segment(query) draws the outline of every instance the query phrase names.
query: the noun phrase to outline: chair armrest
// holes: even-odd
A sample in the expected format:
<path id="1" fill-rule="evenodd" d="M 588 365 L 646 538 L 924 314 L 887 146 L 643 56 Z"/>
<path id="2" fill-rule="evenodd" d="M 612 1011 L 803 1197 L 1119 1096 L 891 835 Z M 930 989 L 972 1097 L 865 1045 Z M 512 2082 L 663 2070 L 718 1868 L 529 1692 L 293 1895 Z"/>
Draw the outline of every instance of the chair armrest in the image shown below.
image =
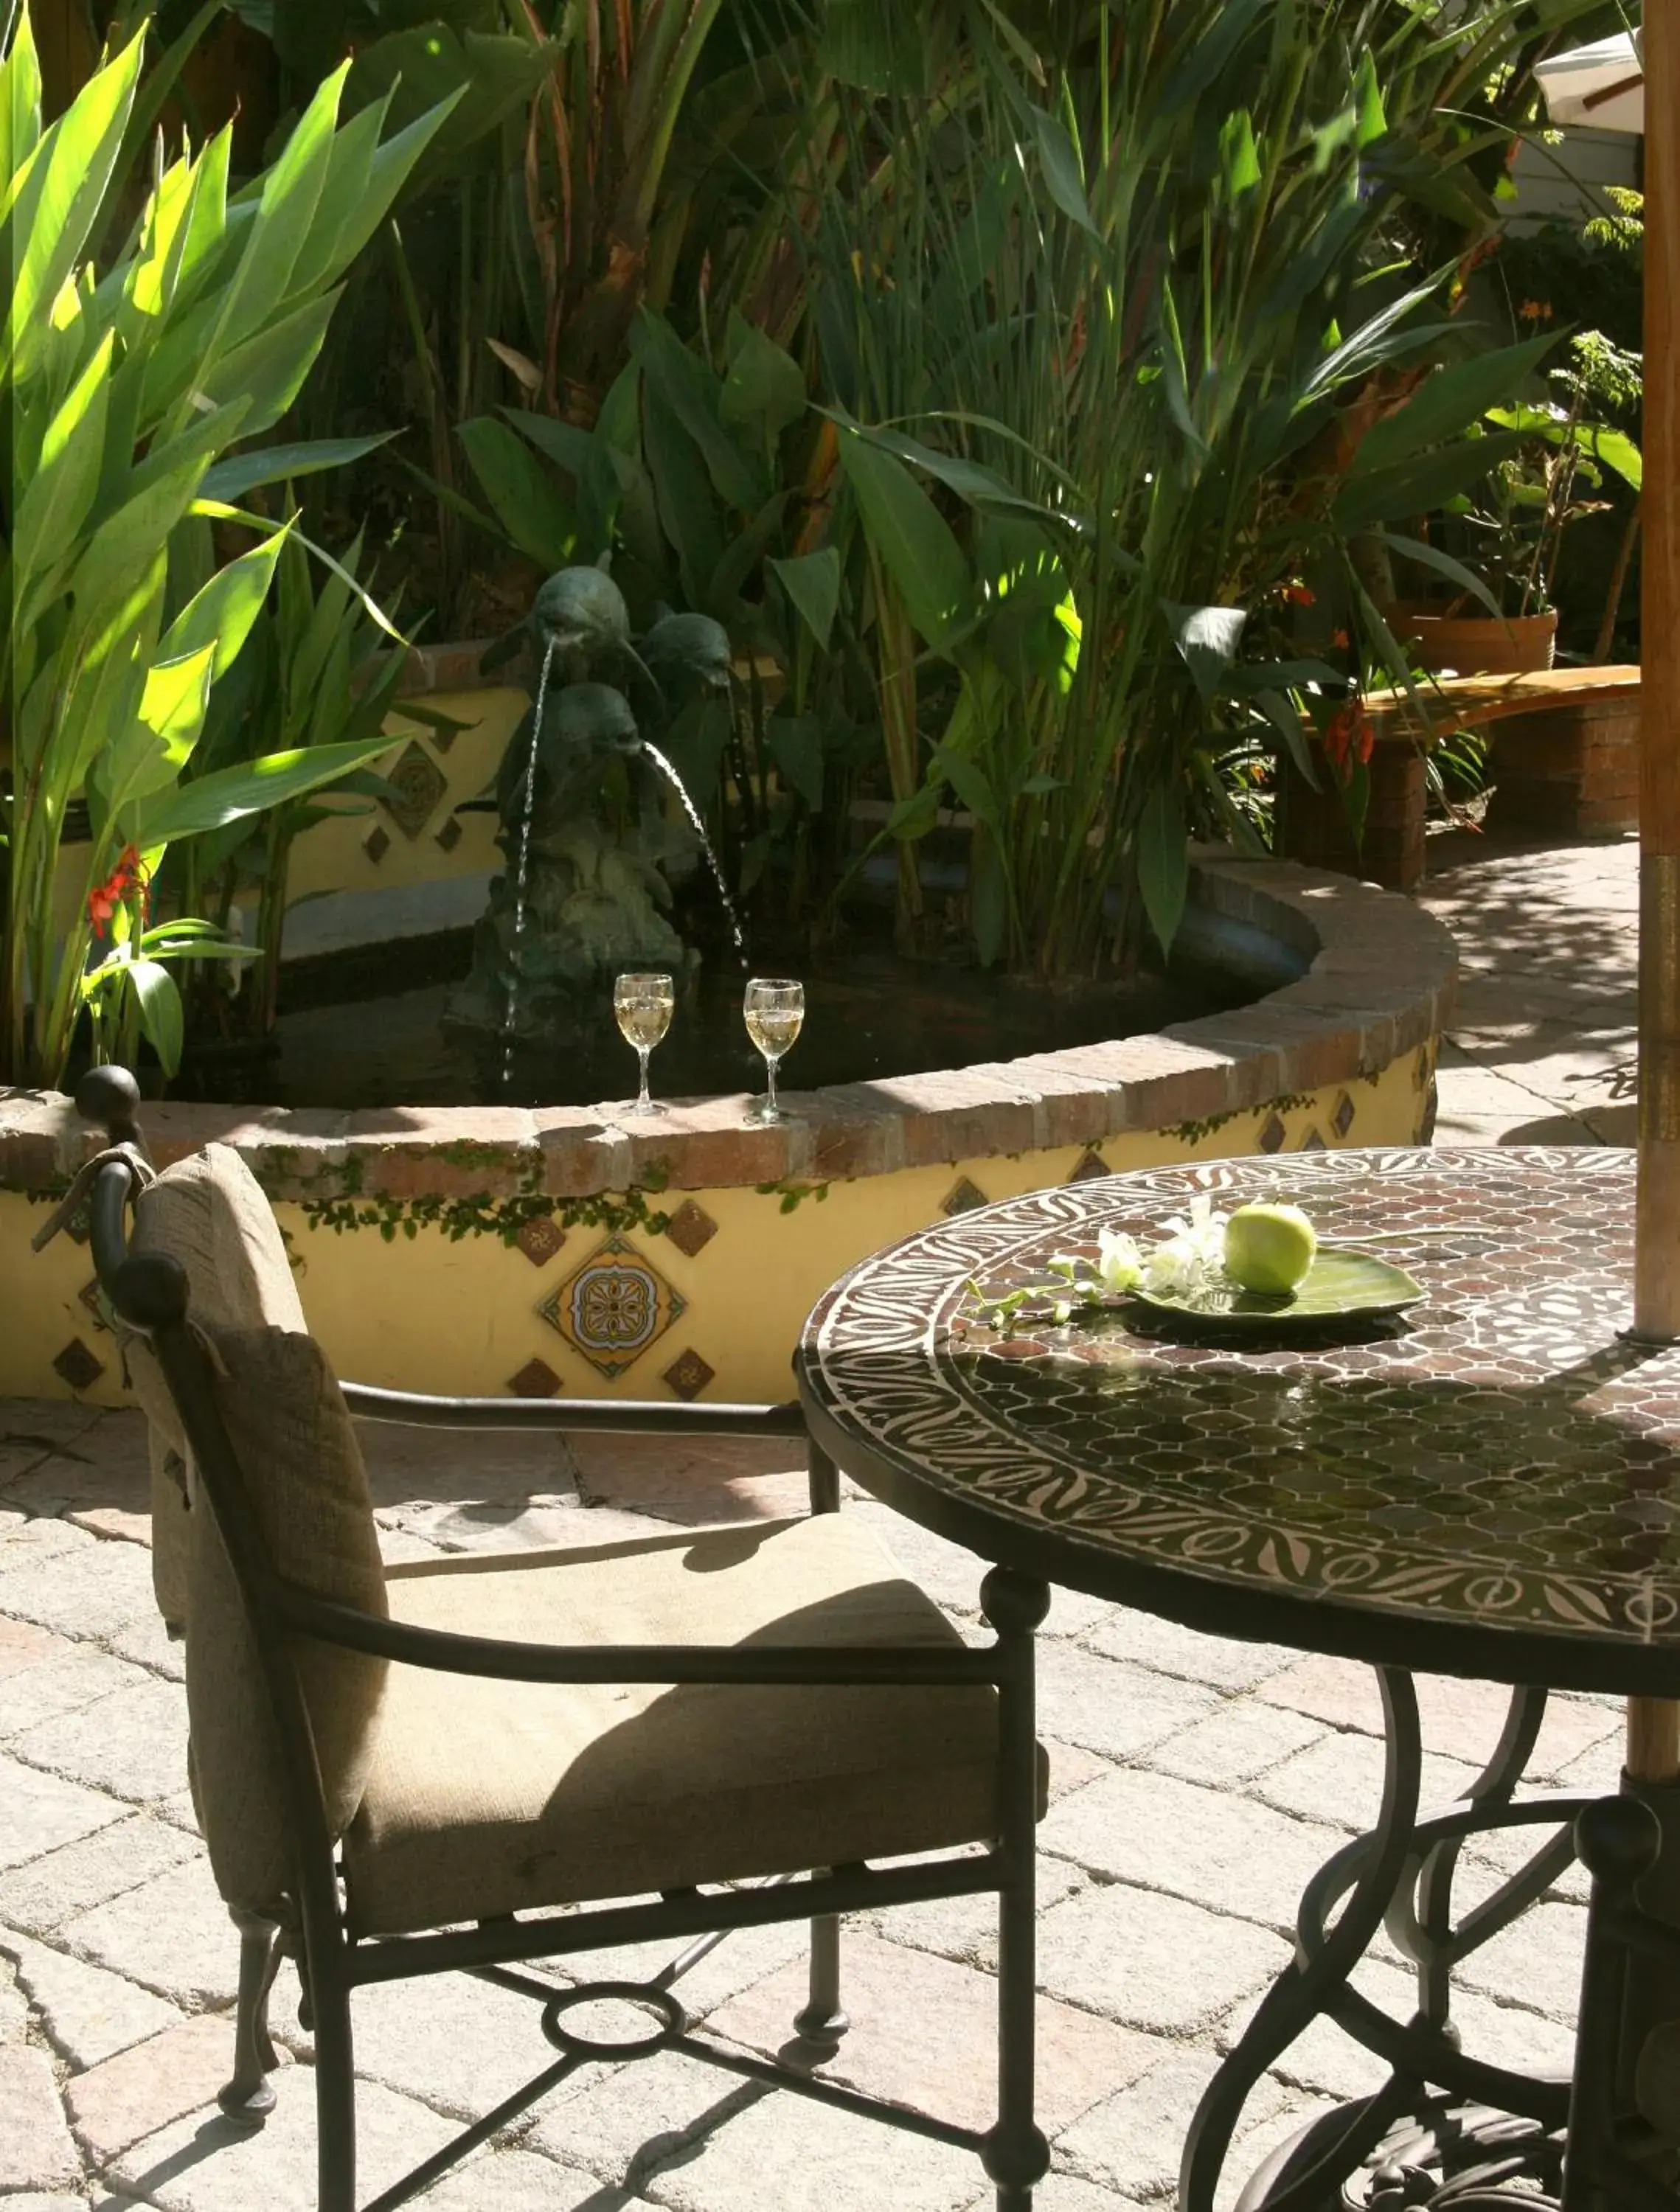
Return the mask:
<path id="1" fill-rule="evenodd" d="M 1008 1664 L 999 1647 L 893 1645 L 860 1646 L 554 1645 L 469 1636 L 390 1620 L 316 1595 L 283 1579 L 275 1586 L 282 1624 L 295 1633 L 434 1671 L 539 1684 L 969 1685 L 999 1682 Z"/>
<path id="2" fill-rule="evenodd" d="M 678 1435 L 774 1436 L 806 1440 L 807 1429 L 799 1404 L 673 1404 L 629 1400 L 548 1400 L 433 1396 L 348 1382 L 341 1385 L 348 1409 L 358 1418 L 396 1425 L 455 1430 L 506 1430 L 539 1433 L 561 1431 Z"/>

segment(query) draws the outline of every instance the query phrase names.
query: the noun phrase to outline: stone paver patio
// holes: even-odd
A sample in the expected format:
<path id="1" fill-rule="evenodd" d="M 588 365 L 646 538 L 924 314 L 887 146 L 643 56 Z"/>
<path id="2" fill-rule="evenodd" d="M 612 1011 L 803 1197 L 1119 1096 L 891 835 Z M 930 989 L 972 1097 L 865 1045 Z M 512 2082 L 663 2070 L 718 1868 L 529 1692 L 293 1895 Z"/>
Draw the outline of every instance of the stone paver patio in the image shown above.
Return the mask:
<path id="1" fill-rule="evenodd" d="M 274 2009 L 290 2061 L 269 2127 L 247 2137 L 220 2120 L 213 2094 L 230 2069 L 235 1940 L 210 1881 L 187 1800 L 180 1653 L 165 1639 L 151 1601 L 143 1437 L 137 1414 L 12 1401 L 0 1419 L 0 2211 L 308 2212 L 313 2204 L 313 2104 L 289 1968 Z M 1042 1646 L 1042 1730 L 1051 1746 L 1055 1801 L 1043 1830 L 1041 2108 L 1056 2153 L 1042 2212 L 1115 2212 L 1170 2200 L 1179 2142 L 1200 2087 L 1287 1953 L 1294 1901 L 1309 1872 L 1377 1808 L 1381 1760 L 1373 1679 L 1357 1666 L 1209 1638 L 1064 1592 Z M 453 2212 L 978 2212 L 990 2199 L 970 2157 L 673 2059 L 587 2070 L 421 2202 Z M 1627 1142 L 1633 1023 L 1634 846 L 1501 854 L 1458 838 L 1437 841 L 1427 901 L 1461 933 L 1466 986 L 1441 1079 L 1440 1139 Z M 805 1486 L 782 1449 L 461 1439 L 368 1431 L 370 1468 L 387 1556 L 600 1540 L 604 1535 L 802 1510 Z M 924 1906 L 847 1929 L 843 1995 L 855 2024 L 834 2070 L 841 2079 L 977 2125 L 986 2122 L 990 2072 L 992 1906 L 983 1899 Z M 525 2000 L 461 1978 L 366 1990 L 356 2000 L 364 2199 L 541 2065 L 549 2054 Z M 1469 2047 L 1508 2064 L 1567 2067 L 1584 1912 L 1576 1876 L 1468 1969 L 1460 2018 Z M 712 1953 L 682 1989 L 718 2034 L 773 2051 L 802 1999 L 800 1930 L 749 1933 Z M 1335 2030 L 1313 2028 L 1257 2094 L 1234 2175 L 1326 2104 L 1373 2083 L 1379 2069 Z M 1430 1796 L 1451 1798 L 1494 1744 L 1504 1698 L 1483 1685 L 1422 1684 Z M 1620 1711 L 1610 1700 L 1555 1698 L 1531 1771 L 1545 1786 L 1613 1788 L 1620 1761 Z M 978 1562 L 858 1498 L 849 1499 L 965 1628 L 977 1630 Z M 1380 1948 L 1360 1978 L 1392 2011 L 1410 2011 L 1406 1978 Z M 1508 1854 L 1498 1840 L 1467 1858 L 1466 1898 L 1495 1884 Z M 575 1979 L 643 1970 L 653 1954 L 571 1962 Z"/>

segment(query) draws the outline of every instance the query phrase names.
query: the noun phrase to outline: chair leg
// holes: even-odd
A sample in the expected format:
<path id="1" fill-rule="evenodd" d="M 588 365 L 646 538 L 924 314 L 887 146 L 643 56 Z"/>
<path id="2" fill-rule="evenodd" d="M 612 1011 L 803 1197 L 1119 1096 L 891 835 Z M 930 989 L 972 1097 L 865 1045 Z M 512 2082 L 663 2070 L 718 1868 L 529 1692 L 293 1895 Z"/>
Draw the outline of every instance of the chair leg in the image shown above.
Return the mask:
<path id="1" fill-rule="evenodd" d="M 262 2125 L 277 2101 L 269 2075 L 278 2062 L 266 2021 L 270 1994 L 278 1966 L 277 1925 L 266 1919 L 234 1911 L 231 1915 L 241 1939 L 234 2075 L 217 2096 L 222 2112 L 232 2120 L 254 2127 Z"/>
<path id="2" fill-rule="evenodd" d="M 336 1972 L 324 1974 L 318 1970 L 312 1975 L 314 2021 L 314 2054 L 318 2134 L 318 2212 L 356 2212 L 356 2135 L 353 2051 L 349 1989 Z"/>
<path id="3" fill-rule="evenodd" d="M 1050 2167 L 1050 2148 L 1034 2112 L 1036 1975 L 1036 1836 L 1038 1786 L 1032 1634 L 1049 1607 L 1048 1586 L 1012 1571 L 994 1568 L 983 1583 L 982 1604 L 1007 1664 L 1000 1688 L 1000 1850 L 1005 1866 L 1000 1900 L 998 2116 L 983 2146 L 983 2163 L 996 2190 L 996 2212 L 1032 2212 L 1034 2186 Z"/>
<path id="4" fill-rule="evenodd" d="M 795 2017 L 794 2025 L 800 2041 L 813 2063 L 821 2063 L 835 2056 L 850 2022 L 840 2002 L 839 1978 L 840 1920 L 837 1915 L 815 1916 L 811 1922 L 809 2002 Z"/>

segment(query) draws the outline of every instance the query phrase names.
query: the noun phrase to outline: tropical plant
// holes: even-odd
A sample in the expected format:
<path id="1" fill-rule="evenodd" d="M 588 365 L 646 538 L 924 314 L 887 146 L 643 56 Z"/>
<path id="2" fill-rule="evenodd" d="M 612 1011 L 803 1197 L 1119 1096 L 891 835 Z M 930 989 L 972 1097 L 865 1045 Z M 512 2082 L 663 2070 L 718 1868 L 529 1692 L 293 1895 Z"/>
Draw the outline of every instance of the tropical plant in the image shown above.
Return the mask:
<path id="1" fill-rule="evenodd" d="M 0 1057 L 11 1080 L 60 1079 L 85 997 L 89 947 L 100 908 L 136 907 L 168 845 L 283 803 L 341 776 L 380 750 L 377 740 L 283 750 L 184 783 L 215 684 L 234 664 L 265 598 L 292 524 L 272 524 L 236 503 L 256 488 L 342 462 L 368 449 L 367 441 L 233 451 L 272 428 L 297 396 L 332 317 L 344 270 L 367 242 L 443 118 L 435 111 L 381 143 L 382 103 L 336 129 L 343 72 L 321 86 L 271 169 L 230 198 L 225 130 L 195 155 L 158 163 L 143 216 L 107 263 L 88 257 L 114 190 L 140 74 L 145 29 L 101 64 L 63 115 L 43 129 L 36 49 L 25 11 L 0 65 L 0 145 L 14 281 L 0 334 L 0 369 L 9 383 L 12 477 L 1 489 L 9 554 L 3 677 L 5 940 L 0 976 Z M 139 1017 L 163 1048 L 172 1035 L 150 956 L 95 990 L 103 1005 L 133 989 Z M 259 541 L 216 566 L 216 525 Z M 143 943 L 136 911 L 125 943 Z"/>
<path id="2" fill-rule="evenodd" d="M 1445 216 L 1464 248 L 1499 212 L 1477 167 L 1509 134 L 1475 113 L 1477 85 L 1525 71 L 1542 28 L 1540 10 L 1513 0 L 1445 34 L 1432 13 L 1375 0 L 1179 0 L 1134 11 L 1069 9 L 1044 52 L 1007 37 L 965 46 L 945 77 L 840 108 L 845 186 L 794 211 L 812 246 L 815 315 L 849 493 L 861 522 L 894 837 L 913 844 L 955 800 L 975 823 L 969 908 L 979 957 L 1061 975 L 1138 947 L 1143 922 L 1170 947 L 1186 894 L 1188 836 L 1203 827 L 1243 832 L 1216 765 L 1247 732 L 1262 732 L 1316 772 L 1301 733 L 1306 712 L 1331 737 L 1356 820 L 1366 789 L 1358 710 L 1325 652 L 1342 629 L 1355 666 L 1373 659 L 1403 681 L 1406 663 L 1367 586 L 1367 562 L 1400 550 L 1468 586 L 1450 556 L 1393 538 L 1393 527 L 1482 479 L 1519 441 L 1463 434 L 1512 385 L 1520 349 L 1488 357 L 1445 308 L 1452 262 L 1435 275 L 1409 262 L 1409 240 Z"/>

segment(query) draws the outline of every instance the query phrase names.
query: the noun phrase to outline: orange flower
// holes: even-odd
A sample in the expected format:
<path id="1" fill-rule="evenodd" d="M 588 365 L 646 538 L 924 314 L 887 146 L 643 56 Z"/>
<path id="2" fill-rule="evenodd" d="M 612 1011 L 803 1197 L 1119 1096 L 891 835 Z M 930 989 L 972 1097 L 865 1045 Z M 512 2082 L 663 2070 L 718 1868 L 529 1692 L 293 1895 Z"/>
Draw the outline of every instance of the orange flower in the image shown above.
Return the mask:
<path id="1" fill-rule="evenodd" d="M 1344 628 L 1338 627 L 1332 634 L 1332 644 L 1334 647 L 1344 650 L 1349 649 L 1351 641 L 1348 631 Z"/>
<path id="2" fill-rule="evenodd" d="M 1532 322 L 1553 319 L 1554 309 L 1550 303 L 1530 299 L 1524 301 L 1517 311 L 1520 319 Z"/>
<path id="3" fill-rule="evenodd" d="M 1325 750 L 1339 774 L 1345 777 L 1353 759 L 1362 764 L 1369 763 L 1374 745 L 1374 728 L 1357 696 L 1342 707 L 1326 726 L 1322 736 Z"/>
<path id="4" fill-rule="evenodd" d="M 1309 586 L 1299 582 L 1293 582 L 1282 587 L 1281 596 L 1287 603 L 1302 606 L 1311 606 L 1316 604 L 1316 595 Z"/>
<path id="5" fill-rule="evenodd" d="M 143 917 L 149 896 L 149 879 L 136 847 L 130 845 L 125 848 L 109 878 L 89 892 L 87 908 L 95 937 L 102 939 L 119 908 L 137 891 Z"/>

